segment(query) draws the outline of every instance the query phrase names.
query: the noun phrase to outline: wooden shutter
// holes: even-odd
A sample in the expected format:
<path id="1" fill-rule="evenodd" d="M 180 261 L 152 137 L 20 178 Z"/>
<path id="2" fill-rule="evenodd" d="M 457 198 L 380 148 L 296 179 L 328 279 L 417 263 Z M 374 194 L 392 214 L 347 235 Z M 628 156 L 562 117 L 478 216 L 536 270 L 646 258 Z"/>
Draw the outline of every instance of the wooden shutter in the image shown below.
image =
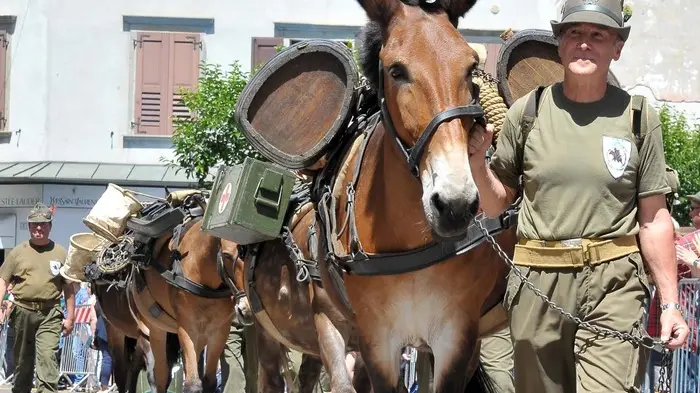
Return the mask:
<path id="1" fill-rule="evenodd" d="M 496 77 L 498 57 L 502 44 L 493 43 L 485 44 L 487 53 L 487 57 L 486 62 L 484 65 L 484 70 L 488 73 L 495 77 Z"/>
<path id="2" fill-rule="evenodd" d="M 187 107 L 182 103 L 180 89 L 196 90 L 199 76 L 199 66 L 201 50 L 201 41 L 198 35 L 190 33 L 171 33 L 171 47 L 169 63 L 169 87 L 170 87 L 168 104 L 169 104 L 168 112 L 172 117 L 183 118 L 189 117 L 190 113 Z M 169 115 L 167 134 L 172 134 L 174 129 L 172 119 Z"/>
<path id="3" fill-rule="evenodd" d="M 135 114 L 136 132 L 140 134 L 163 134 L 167 131 L 168 117 L 168 71 L 170 55 L 170 47 L 166 33 L 143 32 L 138 34 L 136 45 L 137 56 L 135 108 Z"/>
<path id="4" fill-rule="evenodd" d="M 251 60 L 252 58 L 251 70 L 261 66 L 277 54 L 277 49 L 275 48 L 283 44 L 283 38 L 275 37 L 252 37 L 252 53 Z"/>
<path id="5" fill-rule="evenodd" d="M 7 115 L 6 117 L 7 110 L 6 100 L 7 82 L 7 50 L 9 45 L 8 36 L 5 31 L 0 30 L 0 130 L 4 130 L 6 125 Z"/>

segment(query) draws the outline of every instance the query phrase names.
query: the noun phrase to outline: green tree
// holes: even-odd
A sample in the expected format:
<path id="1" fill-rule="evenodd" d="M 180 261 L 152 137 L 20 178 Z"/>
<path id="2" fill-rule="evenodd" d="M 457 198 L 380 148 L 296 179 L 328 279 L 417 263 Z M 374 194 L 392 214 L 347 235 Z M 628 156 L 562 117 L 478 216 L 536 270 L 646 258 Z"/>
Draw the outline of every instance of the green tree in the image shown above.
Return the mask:
<path id="1" fill-rule="evenodd" d="M 183 104 L 189 109 L 191 116 L 186 118 L 173 118 L 174 132 L 172 138 L 174 149 L 174 160 L 165 160 L 170 164 L 180 167 L 187 175 L 197 179 L 201 188 L 207 186 L 206 182 L 210 169 L 218 165 L 233 165 L 241 163 L 247 155 L 261 160 L 260 154 L 249 143 L 234 121 L 233 114 L 240 95 L 249 80 L 250 75 L 242 70 L 239 62 L 234 62 L 226 72 L 220 65 L 202 63 L 197 91 L 181 90 Z"/>
<path id="2" fill-rule="evenodd" d="M 678 171 L 680 183 L 678 193 L 680 197 L 680 204 L 674 207 L 673 216 L 681 226 L 690 226 L 689 211 L 689 202 L 685 196 L 700 192 L 700 124 L 691 124 L 683 113 L 664 104 L 659 110 L 659 116 L 662 124 L 665 155 L 667 164 Z"/>

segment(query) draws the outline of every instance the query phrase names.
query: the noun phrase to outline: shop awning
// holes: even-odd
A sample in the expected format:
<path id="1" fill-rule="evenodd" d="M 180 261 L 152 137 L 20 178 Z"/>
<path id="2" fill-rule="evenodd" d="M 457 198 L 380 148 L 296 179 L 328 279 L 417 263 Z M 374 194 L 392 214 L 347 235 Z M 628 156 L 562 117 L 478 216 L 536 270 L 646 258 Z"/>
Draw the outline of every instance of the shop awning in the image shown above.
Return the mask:
<path id="1" fill-rule="evenodd" d="M 33 183 L 50 184 L 105 185 L 109 183 L 114 183 L 124 186 L 146 186 L 197 187 L 196 179 L 187 177 L 184 170 L 167 165 L 126 164 L 75 162 L 36 161 L 34 162 L 14 162 L 0 163 L 0 184 L 29 184 Z M 213 167 L 207 180 L 213 180 L 217 170 Z"/>

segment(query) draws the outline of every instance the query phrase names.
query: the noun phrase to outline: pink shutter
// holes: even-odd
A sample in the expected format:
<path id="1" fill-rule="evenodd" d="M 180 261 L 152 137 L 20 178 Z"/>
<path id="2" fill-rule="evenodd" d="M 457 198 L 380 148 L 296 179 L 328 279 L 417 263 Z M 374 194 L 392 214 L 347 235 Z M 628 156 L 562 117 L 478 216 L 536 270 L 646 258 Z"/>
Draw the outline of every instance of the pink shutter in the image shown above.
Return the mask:
<path id="1" fill-rule="evenodd" d="M 199 35 L 191 33 L 172 33 L 170 36 L 171 47 L 169 65 L 169 103 L 168 112 L 169 116 L 167 134 L 171 134 L 174 130 L 173 126 L 172 117 L 183 118 L 189 117 L 190 113 L 187 107 L 182 103 L 180 89 L 196 90 L 199 76 L 199 68 L 201 49 L 201 40 Z"/>
<path id="2" fill-rule="evenodd" d="M 283 38 L 275 37 L 252 37 L 252 60 L 251 69 L 259 68 L 272 58 L 278 53 L 276 47 L 283 45 Z"/>
<path id="3" fill-rule="evenodd" d="M 7 116 L 6 115 L 6 108 L 7 72 L 7 59 L 8 37 L 6 31 L 0 31 L 0 130 L 4 130 L 6 125 Z"/>
<path id="4" fill-rule="evenodd" d="M 137 56 L 135 111 L 136 132 L 140 134 L 163 134 L 167 132 L 168 116 L 167 105 L 168 75 L 169 44 L 164 33 L 139 33 L 136 46 Z"/>
<path id="5" fill-rule="evenodd" d="M 485 45 L 487 52 L 487 58 L 486 62 L 484 66 L 485 71 L 495 77 L 496 75 L 497 65 L 499 52 L 503 44 L 490 43 Z"/>

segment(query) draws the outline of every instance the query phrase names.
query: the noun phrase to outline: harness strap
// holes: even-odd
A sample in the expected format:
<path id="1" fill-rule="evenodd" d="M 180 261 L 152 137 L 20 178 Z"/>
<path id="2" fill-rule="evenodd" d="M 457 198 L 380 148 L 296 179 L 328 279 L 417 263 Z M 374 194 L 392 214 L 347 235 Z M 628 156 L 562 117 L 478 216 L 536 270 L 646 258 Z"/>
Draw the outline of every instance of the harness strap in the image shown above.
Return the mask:
<path id="1" fill-rule="evenodd" d="M 232 295 L 230 288 L 224 283 L 216 289 L 195 282 L 184 276 L 180 259 L 174 259 L 170 270 L 168 270 L 159 264 L 154 264 L 156 269 L 167 282 L 176 287 L 198 296 L 211 299 L 231 297 Z"/>
<path id="2" fill-rule="evenodd" d="M 349 232 L 349 253 L 340 256 L 337 252 L 340 244 L 338 228 L 334 225 L 335 209 L 335 198 L 329 191 L 324 194 L 317 206 L 320 217 L 325 226 L 330 261 L 340 264 L 345 272 L 358 275 L 384 275 L 399 274 L 419 270 L 445 260 L 451 257 L 465 253 L 475 248 L 485 240 L 485 236 L 475 222 L 469 225 L 466 235 L 458 241 L 434 243 L 426 246 L 403 252 L 369 254 L 364 251 L 360 241 L 355 219 L 355 192 L 368 144 L 376 129 L 380 119 L 380 113 L 376 113 L 368 118 L 366 127 L 362 129 L 360 137 L 365 136 L 361 147 L 354 157 L 347 157 L 348 161 L 354 159 L 355 166 L 352 179 L 346 186 L 347 205 L 346 212 L 346 221 Z M 490 235 L 494 235 L 508 228 L 516 223 L 518 212 L 516 206 L 512 206 L 498 217 L 492 218 L 477 217 L 488 231 Z M 342 182 L 342 177 L 336 177 L 335 182 Z M 342 280 L 338 274 L 337 280 Z"/>
<path id="3" fill-rule="evenodd" d="M 197 222 L 202 217 L 198 216 L 188 216 L 183 223 L 179 224 L 173 231 L 171 258 L 172 264 L 169 270 L 158 263 L 153 263 L 153 266 L 169 284 L 193 294 L 197 296 L 214 299 L 230 297 L 233 295 L 230 289 L 224 281 L 218 288 L 212 288 L 195 282 L 185 277 L 182 267 L 182 259 L 187 256 L 187 253 L 183 254 L 178 249 L 180 241 L 184 232 Z M 221 250 L 217 251 L 220 255 Z"/>
<path id="4" fill-rule="evenodd" d="M 459 241 L 444 243 L 434 243 L 430 245 L 409 251 L 393 253 L 380 253 L 366 255 L 366 259 L 358 260 L 345 257 L 341 260 L 347 272 L 357 275 L 385 275 L 400 274 L 419 270 L 438 263 L 455 256 L 467 253 L 481 244 L 485 240 L 485 236 L 476 223 L 472 223 L 468 227 L 466 236 Z M 491 236 L 501 232 L 517 222 L 518 211 L 510 210 L 503 215 L 492 219 L 481 219 L 483 225 Z M 480 219 L 478 216 L 475 220 Z"/>
<path id="5" fill-rule="evenodd" d="M 291 349 L 303 352 L 304 350 L 293 344 L 280 332 L 272 321 L 269 315 L 262 305 L 262 302 L 255 288 L 255 271 L 261 247 L 261 243 L 257 243 L 250 249 L 250 258 L 246 268 L 247 276 L 245 292 L 246 292 L 251 310 L 254 314 L 256 319 L 270 335 L 283 345 Z"/>
<path id="6" fill-rule="evenodd" d="M 143 276 L 143 272 L 135 267 L 132 270 L 132 281 L 130 287 L 127 291 L 127 296 L 130 298 L 129 301 L 130 310 L 135 320 L 139 320 L 135 315 L 144 315 L 153 318 L 154 322 L 159 328 L 172 333 L 176 333 L 178 325 L 177 320 L 158 304 L 147 285 Z M 136 310 L 131 310 L 132 302 Z"/>
<path id="7" fill-rule="evenodd" d="M 235 301 L 245 297 L 245 292 L 238 289 L 235 284 L 232 277 L 227 273 L 224 263 L 223 255 L 220 249 L 217 255 L 217 270 L 220 277 L 224 283 L 228 286 L 230 290 L 234 295 Z M 235 277 L 235 260 L 233 264 L 234 272 Z"/>

